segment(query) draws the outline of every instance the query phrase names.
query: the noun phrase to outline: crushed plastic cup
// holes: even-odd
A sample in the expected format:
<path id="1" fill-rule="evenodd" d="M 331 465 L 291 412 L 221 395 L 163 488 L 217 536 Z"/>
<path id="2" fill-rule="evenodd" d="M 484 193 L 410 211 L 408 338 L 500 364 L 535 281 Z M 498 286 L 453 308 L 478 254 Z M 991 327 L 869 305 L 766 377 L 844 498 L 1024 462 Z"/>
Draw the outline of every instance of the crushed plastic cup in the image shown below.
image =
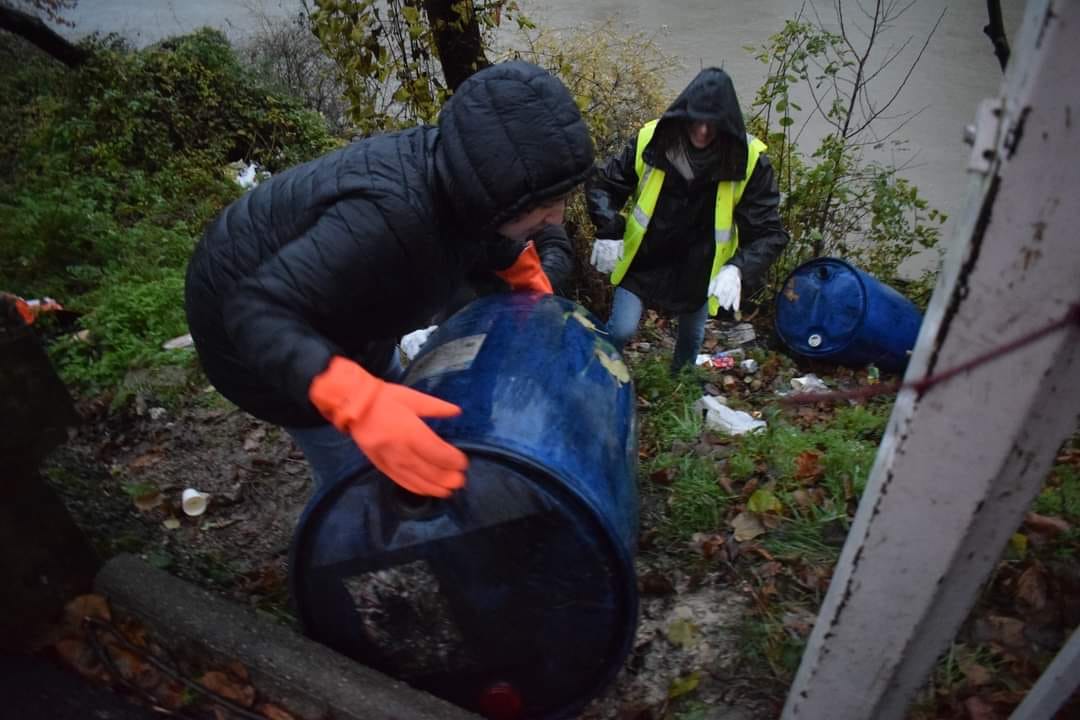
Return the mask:
<path id="1" fill-rule="evenodd" d="M 181 506 L 185 514 L 192 517 L 198 516 L 204 513 L 207 507 L 209 499 L 209 495 L 193 488 L 188 488 L 183 491 L 181 499 Z"/>

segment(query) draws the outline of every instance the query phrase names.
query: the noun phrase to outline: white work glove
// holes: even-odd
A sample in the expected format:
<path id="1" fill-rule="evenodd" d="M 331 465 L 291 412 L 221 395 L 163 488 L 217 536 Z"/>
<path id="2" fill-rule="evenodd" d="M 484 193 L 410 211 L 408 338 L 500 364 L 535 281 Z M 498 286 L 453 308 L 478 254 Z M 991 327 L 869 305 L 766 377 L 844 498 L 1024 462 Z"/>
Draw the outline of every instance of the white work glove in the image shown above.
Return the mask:
<path id="1" fill-rule="evenodd" d="M 595 267 L 598 272 L 606 274 L 612 272 L 622 255 L 623 243 L 622 239 L 596 239 L 593 244 L 590 262 Z"/>
<path id="2" fill-rule="evenodd" d="M 720 307 L 726 310 L 738 311 L 741 294 L 741 273 L 738 267 L 731 265 L 724 265 L 710 282 L 708 290 L 708 296 L 717 298 Z"/>

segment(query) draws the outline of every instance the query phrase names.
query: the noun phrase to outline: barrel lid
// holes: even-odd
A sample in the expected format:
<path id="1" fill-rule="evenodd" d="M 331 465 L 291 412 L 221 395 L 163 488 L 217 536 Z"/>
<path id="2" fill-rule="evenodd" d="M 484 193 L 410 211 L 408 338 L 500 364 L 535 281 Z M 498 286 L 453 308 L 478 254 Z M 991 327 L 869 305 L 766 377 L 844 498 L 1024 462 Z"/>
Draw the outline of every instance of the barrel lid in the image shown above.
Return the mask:
<path id="1" fill-rule="evenodd" d="M 471 457 L 466 487 L 446 500 L 418 498 L 407 493 L 366 463 L 324 490 L 307 508 L 294 535 L 289 580 L 297 613 L 308 634 L 344 654 L 471 710 L 481 711 L 492 687 L 510 686 L 521 698 L 524 717 L 541 717 L 579 708 L 617 673 L 632 643 L 637 607 L 632 561 L 601 516 L 557 478 L 517 459 L 463 447 Z"/>
<path id="2" fill-rule="evenodd" d="M 862 325 L 867 303 L 866 289 L 859 272 L 847 262 L 834 258 L 818 258 L 803 264 L 790 273 L 777 297 L 775 326 L 778 334 L 787 346 L 797 353 L 810 357 L 826 357 L 841 351 L 851 343 Z"/>

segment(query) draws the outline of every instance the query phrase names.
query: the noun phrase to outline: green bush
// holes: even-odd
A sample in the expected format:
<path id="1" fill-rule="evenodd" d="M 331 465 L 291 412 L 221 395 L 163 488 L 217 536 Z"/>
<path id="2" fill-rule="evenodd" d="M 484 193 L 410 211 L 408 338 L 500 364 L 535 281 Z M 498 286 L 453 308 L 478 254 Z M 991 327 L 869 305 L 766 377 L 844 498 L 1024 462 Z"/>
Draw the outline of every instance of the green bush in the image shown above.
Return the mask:
<path id="1" fill-rule="evenodd" d="M 0 33 L 0 58 L 20 58 L 0 80 L 0 91 L 7 101 L 1 111 L 0 176 L 0 288 L 33 297 L 51 295 L 82 315 L 83 341 L 65 337 L 51 349 L 66 379 L 83 389 L 102 389 L 118 382 L 131 367 L 186 362 L 191 354 L 163 352 L 160 343 L 184 332 L 183 277 L 188 258 L 206 222 L 242 192 L 225 167 L 241 158 L 275 171 L 322 154 L 337 144 L 318 113 L 305 110 L 298 101 L 265 90 L 241 64 L 224 36 L 214 30 L 203 30 L 135 52 L 113 38 L 90 38 L 91 59 L 77 70 L 64 70 L 15 37 Z"/>

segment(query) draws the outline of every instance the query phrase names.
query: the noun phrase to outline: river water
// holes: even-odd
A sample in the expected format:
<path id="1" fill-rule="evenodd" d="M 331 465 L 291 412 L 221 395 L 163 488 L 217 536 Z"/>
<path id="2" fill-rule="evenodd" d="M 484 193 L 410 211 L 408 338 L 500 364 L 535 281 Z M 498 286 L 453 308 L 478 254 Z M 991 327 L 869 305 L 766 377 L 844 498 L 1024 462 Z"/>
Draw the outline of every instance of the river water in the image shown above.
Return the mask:
<path id="1" fill-rule="evenodd" d="M 891 96 L 940 15 L 941 21 L 907 82 L 890 108 L 890 114 L 912 115 L 895 137 L 908 139 L 908 145 L 878 151 L 880 156 L 904 166 L 904 173 L 938 209 L 955 219 L 965 198 L 968 148 L 962 141 L 964 127 L 972 122 L 978 100 L 998 94 L 1002 76 L 990 42 L 981 31 L 986 22 L 985 0 L 885 0 L 896 5 L 912 4 L 880 37 L 874 57 L 882 58 L 899 49 L 899 58 L 876 78 L 871 95 L 879 104 Z M 673 97 L 702 66 L 721 65 L 732 75 L 745 109 L 767 70 L 744 47 L 760 45 L 801 10 L 812 18 L 816 12 L 828 29 L 838 29 L 832 0 L 634 0 L 521 0 L 526 14 L 546 27 L 572 29 L 608 21 L 629 32 L 641 30 L 652 34 L 660 48 L 678 59 L 683 67 L 669 78 Z M 218 27 L 237 39 L 252 27 L 253 7 L 272 15 L 287 16 L 300 10 L 300 0 L 82 0 L 67 16 L 76 26 L 62 31 L 74 37 L 89 32 L 119 32 L 140 46 L 205 25 Z M 1005 22 L 1011 40 L 1022 16 L 1025 0 L 1002 0 Z M 854 24 L 867 25 L 854 0 L 844 0 L 846 20 L 857 45 L 863 42 Z M 824 122 L 813 118 L 806 123 L 800 142 L 808 148 L 828 129 Z M 881 125 L 883 133 L 896 125 L 896 121 Z M 953 224 L 951 220 L 944 228 L 947 238 Z M 804 97 L 802 107 L 811 107 Z"/>

